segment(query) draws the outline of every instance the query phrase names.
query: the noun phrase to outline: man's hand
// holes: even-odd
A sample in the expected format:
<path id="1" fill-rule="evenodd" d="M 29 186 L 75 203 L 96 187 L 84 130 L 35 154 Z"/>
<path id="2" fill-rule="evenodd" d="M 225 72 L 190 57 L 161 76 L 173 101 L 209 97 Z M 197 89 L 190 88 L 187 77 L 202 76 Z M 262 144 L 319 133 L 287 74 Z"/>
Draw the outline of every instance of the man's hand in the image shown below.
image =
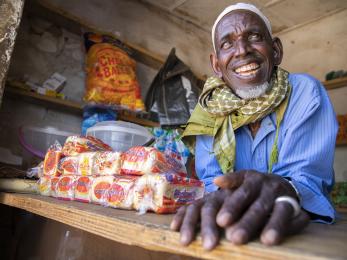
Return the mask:
<path id="1" fill-rule="evenodd" d="M 299 232 L 308 224 L 309 218 L 307 214 L 302 210 L 297 217 L 292 218 L 294 211 L 293 207 L 287 202 L 281 202 L 275 203 L 275 199 L 281 196 L 288 196 L 296 198 L 295 191 L 288 182 L 279 176 L 271 174 L 264 174 L 253 171 L 241 171 L 236 173 L 232 173 L 216 178 L 215 182 L 221 189 L 206 196 L 202 199 L 190 205 L 180 208 L 176 214 L 171 224 L 172 230 L 180 230 L 181 234 L 181 244 L 188 245 L 194 238 L 197 226 L 201 221 L 201 234 L 204 248 L 209 250 L 215 247 L 219 240 L 219 230 L 223 227 L 227 239 L 235 244 L 244 244 L 259 235 L 261 242 L 267 245 L 272 245 L 280 243 L 283 238 L 287 235 Z"/>

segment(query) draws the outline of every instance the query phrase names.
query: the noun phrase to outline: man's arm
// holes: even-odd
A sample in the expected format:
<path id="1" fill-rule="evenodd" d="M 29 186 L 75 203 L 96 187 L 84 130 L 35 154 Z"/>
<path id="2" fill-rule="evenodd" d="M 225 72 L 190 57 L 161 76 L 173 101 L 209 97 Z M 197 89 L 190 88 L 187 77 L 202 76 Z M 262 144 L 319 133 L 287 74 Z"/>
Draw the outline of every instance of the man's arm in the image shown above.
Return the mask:
<path id="1" fill-rule="evenodd" d="M 336 135 L 338 126 L 333 108 L 325 91 L 318 81 L 312 81 L 308 82 L 316 84 L 317 96 L 312 97 L 305 107 L 296 109 L 291 113 L 297 113 L 299 120 L 291 122 L 285 132 L 285 136 L 281 145 L 284 149 L 279 149 L 279 154 L 278 163 L 274 165 L 273 172 L 286 178 L 290 179 L 293 184 L 299 193 L 301 206 L 318 220 L 331 223 L 335 218 L 335 211 L 328 199 L 328 195 L 332 188 L 334 180 L 333 164 Z"/>

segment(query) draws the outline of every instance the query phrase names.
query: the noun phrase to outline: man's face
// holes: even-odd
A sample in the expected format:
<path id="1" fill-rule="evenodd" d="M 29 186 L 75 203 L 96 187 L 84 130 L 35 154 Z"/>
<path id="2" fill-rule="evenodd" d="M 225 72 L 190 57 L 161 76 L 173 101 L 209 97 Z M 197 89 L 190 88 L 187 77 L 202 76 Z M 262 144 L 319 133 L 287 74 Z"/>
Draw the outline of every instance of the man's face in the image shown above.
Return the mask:
<path id="1" fill-rule="evenodd" d="M 278 38 L 272 40 L 265 24 L 261 18 L 252 12 L 241 10 L 231 12 L 221 19 L 216 28 L 215 38 L 216 54 L 211 56 L 212 65 L 217 75 L 223 78 L 227 85 L 233 89 L 236 94 L 238 91 L 251 91 L 264 83 L 270 80 L 274 66 L 281 62 L 282 54 L 282 46 Z"/>

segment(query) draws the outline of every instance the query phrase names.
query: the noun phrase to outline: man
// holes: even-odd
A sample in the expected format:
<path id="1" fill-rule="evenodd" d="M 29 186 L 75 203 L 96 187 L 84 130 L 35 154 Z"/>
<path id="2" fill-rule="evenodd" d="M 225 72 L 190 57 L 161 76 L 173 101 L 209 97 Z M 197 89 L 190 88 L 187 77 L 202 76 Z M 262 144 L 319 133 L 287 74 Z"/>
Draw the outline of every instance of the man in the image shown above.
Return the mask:
<path id="1" fill-rule="evenodd" d="M 212 38 L 214 53 L 210 56 L 211 64 L 216 76 L 208 79 L 194 111 L 183 134 L 187 144 L 195 149 L 197 175 L 204 181 L 207 193 L 204 198 L 186 207 L 180 208 L 170 225 L 173 230 L 181 230 L 181 244 L 187 245 L 194 239 L 196 228 L 200 223 L 203 246 L 209 250 L 215 247 L 218 243 L 221 231 L 225 232 L 226 238 L 234 244 L 243 244 L 259 236 L 262 243 L 272 245 L 280 243 L 285 236 L 301 231 L 308 223 L 310 219 L 331 224 L 335 218 L 335 211 L 328 198 L 334 182 L 333 161 L 337 126 L 335 114 L 326 92 L 320 82 L 308 75 L 302 74 L 290 74 L 278 66 L 281 62 L 283 54 L 281 40 L 272 36 L 270 22 L 255 6 L 247 4 L 236 4 L 225 9 L 216 20 L 212 30 Z"/>

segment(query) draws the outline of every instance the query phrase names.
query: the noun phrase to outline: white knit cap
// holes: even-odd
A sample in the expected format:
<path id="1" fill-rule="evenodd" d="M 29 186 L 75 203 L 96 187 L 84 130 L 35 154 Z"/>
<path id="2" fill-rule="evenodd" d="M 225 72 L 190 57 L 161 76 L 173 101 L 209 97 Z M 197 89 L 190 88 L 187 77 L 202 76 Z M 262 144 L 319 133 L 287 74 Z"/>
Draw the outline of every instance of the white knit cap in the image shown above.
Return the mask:
<path id="1" fill-rule="evenodd" d="M 247 10 L 252 12 L 258 15 L 264 22 L 271 36 L 272 34 L 271 25 L 268 19 L 258 8 L 253 5 L 244 3 L 236 3 L 238 4 L 231 5 L 225 8 L 216 19 L 212 28 L 212 41 L 214 50 L 216 53 L 215 40 L 215 30 L 218 23 L 223 17 L 233 11 L 238 10 Z"/>

